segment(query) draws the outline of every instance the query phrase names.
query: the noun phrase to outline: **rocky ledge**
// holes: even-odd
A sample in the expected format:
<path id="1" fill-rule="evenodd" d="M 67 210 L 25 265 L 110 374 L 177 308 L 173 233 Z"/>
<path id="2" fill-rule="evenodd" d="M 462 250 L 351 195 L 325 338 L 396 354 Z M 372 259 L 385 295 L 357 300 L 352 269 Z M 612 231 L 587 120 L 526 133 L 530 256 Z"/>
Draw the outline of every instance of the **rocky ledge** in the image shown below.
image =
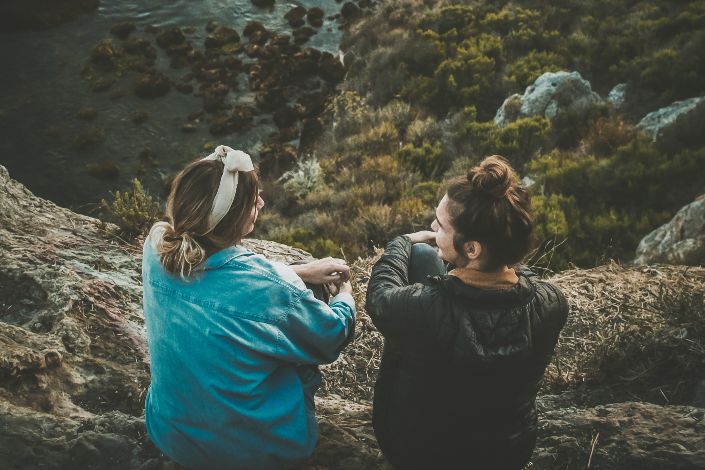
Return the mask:
<path id="1" fill-rule="evenodd" d="M 150 377 L 141 308 L 140 249 L 119 240 L 110 224 L 66 210 L 39 198 L 10 178 L 5 168 L 0 165 L 0 434 L 0 460 L 6 469 L 99 469 L 159 469 L 171 466 L 146 437 L 142 403 Z M 687 469 L 705 468 L 705 409 L 692 406 L 677 406 L 629 401 L 581 407 L 575 391 L 540 397 L 541 431 L 533 461 L 538 469 L 594 468 Z M 317 402 L 322 438 L 314 457 L 302 467 L 320 469 L 389 469 L 376 444 L 371 425 L 370 389 L 375 377 L 367 373 L 351 382 L 350 375 L 355 363 L 375 364 L 379 357 L 380 338 L 361 310 L 358 337 L 338 361 L 324 369 L 327 381 Z M 582 279 L 569 293 L 574 310 L 585 309 L 589 294 L 624 277 L 625 267 L 561 273 L 563 286 Z M 286 261 L 306 258 L 309 254 L 278 244 L 250 239 L 249 248 Z M 371 260 L 359 260 L 354 266 L 358 301 L 363 294 Z M 665 276 L 685 276 L 683 270 L 659 271 Z M 705 279 L 705 270 L 692 267 L 690 273 Z M 588 331 L 584 334 L 599 335 L 600 331 Z M 694 291 L 702 284 L 691 283 Z"/>

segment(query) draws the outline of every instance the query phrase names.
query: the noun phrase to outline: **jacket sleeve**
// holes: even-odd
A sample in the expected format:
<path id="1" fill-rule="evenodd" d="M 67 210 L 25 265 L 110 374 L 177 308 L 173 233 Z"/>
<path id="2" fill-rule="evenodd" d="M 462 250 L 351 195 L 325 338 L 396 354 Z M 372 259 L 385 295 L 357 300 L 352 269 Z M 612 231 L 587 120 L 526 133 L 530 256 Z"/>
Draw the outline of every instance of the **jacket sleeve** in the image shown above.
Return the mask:
<path id="1" fill-rule="evenodd" d="M 351 295 L 346 293 L 340 294 L 333 298 L 329 305 L 315 298 L 313 292 L 308 289 L 302 289 L 294 296 L 286 314 L 278 325 L 276 354 L 284 360 L 298 364 L 315 364 L 330 363 L 336 360 L 338 356 L 347 343 L 354 337 L 356 309 L 354 301 Z"/>
<path id="2" fill-rule="evenodd" d="M 428 288 L 420 284 L 409 285 L 408 276 L 408 270 L 412 244 L 407 236 L 400 236 L 389 242 L 385 248 L 384 254 L 373 268 L 367 291 L 366 306 L 366 311 L 379 331 L 386 337 L 403 337 L 420 326 L 420 315 L 425 309 L 429 301 Z"/>

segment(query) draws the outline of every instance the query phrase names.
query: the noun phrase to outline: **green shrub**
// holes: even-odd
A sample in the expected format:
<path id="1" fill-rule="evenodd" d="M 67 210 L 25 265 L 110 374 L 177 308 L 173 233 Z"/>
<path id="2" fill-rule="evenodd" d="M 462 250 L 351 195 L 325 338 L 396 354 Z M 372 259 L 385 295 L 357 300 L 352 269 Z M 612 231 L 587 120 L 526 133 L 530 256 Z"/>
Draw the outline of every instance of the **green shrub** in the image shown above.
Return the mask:
<path id="1" fill-rule="evenodd" d="M 156 221 L 160 218 L 161 214 L 160 203 L 145 191 L 141 183 L 138 179 L 134 179 L 132 183 L 131 189 L 123 192 L 117 191 L 114 193 L 112 203 L 103 199 L 101 204 L 107 212 L 107 217 L 118 226 L 125 235 L 131 237 L 146 233 Z"/>
<path id="2" fill-rule="evenodd" d="M 282 184 L 285 191 L 292 196 L 299 199 L 314 191 L 319 190 L 323 187 L 324 183 L 323 172 L 316 158 L 311 158 L 304 160 L 298 160 L 294 169 L 285 172 L 277 181 Z"/>
<path id="3" fill-rule="evenodd" d="M 563 56 L 553 52 L 532 50 L 528 54 L 517 59 L 506 67 L 506 81 L 509 89 L 519 92 L 523 92 L 525 88 L 534 82 L 540 76 L 546 72 L 554 72 L 564 70 L 568 66 Z"/>
<path id="4" fill-rule="evenodd" d="M 432 144 L 424 142 L 419 148 L 412 144 L 408 144 L 399 149 L 397 156 L 399 160 L 410 169 L 418 172 L 426 178 L 433 178 L 441 174 L 448 168 L 449 162 L 444 157 L 441 145 L 437 143 Z"/>
<path id="5" fill-rule="evenodd" d="M 466 138 L 470 141 L 474 154 L 481 158 L 488 155 L 499 154 L 510 160 L 515 168 L 521 172 L 525 164 L 538 152 L 548 147 L 551 125 L 549 120 L 540 116 L 518 119 L 504 127 L 498 127 L 492 122 L 468 122 L 467 127 L 467 133 Z"/>

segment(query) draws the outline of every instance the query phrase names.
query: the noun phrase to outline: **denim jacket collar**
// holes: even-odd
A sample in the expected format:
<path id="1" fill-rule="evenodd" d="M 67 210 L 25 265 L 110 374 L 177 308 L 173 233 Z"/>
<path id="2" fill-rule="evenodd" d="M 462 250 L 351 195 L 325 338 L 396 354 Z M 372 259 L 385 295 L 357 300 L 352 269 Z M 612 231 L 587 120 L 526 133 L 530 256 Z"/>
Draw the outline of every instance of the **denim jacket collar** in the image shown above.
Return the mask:
<path id="1" fill-rule="evenodd" d="M 218 269 L 233 259 L 246 253 L 249 253 L 249 250 L 240 245 L 237 245 L 222 249 L 208 257 L 205 261 L 197 270 L 205 271 Z"/>

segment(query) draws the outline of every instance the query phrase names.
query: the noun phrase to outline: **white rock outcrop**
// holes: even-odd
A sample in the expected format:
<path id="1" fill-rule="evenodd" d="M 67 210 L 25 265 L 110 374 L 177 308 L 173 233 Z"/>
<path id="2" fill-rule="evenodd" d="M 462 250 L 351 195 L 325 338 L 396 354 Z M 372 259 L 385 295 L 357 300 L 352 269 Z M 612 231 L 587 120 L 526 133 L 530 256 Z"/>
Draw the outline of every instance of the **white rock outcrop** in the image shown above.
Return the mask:
<path id="1" fill-rule="evenodd" d="M 637 247 L 635 264 L 650 264 L 657 263 L 687 265 L 705 265 L 705 194 L 695 201 L 685 206 L 678 211 L 672 220 L 653 231 L 643 238 Z"/>
<path id="2" fill-rule="evenodd" d="M 675 102 L 670 105 L 647 114 L 636 126 L 649 135 L 655 143 L 669 141 L 680 142 L 695 137 L 701 136 L 705 130 L 705 95 Z"/>
<path id="3" fill-rule="evenodd" d="M 544 73 L 531 85 L 525 91 L 524 95 L 514 94 L 507 98 L 497 112 L 494 119 L 495 123 L 501 127 L 519 118 L 534 116 L 543 116 L 552 120 L 564 112 L 586 109 L 593 105 L 603 102 L 602 98 L 592 90 L 591 84 L 576 71 L 570 72 L 561 71 Z"/>

